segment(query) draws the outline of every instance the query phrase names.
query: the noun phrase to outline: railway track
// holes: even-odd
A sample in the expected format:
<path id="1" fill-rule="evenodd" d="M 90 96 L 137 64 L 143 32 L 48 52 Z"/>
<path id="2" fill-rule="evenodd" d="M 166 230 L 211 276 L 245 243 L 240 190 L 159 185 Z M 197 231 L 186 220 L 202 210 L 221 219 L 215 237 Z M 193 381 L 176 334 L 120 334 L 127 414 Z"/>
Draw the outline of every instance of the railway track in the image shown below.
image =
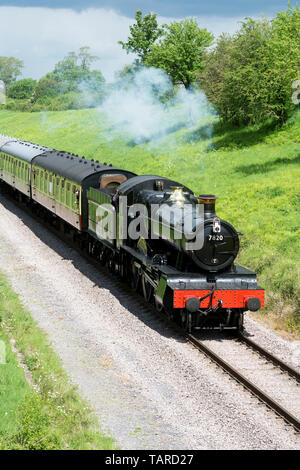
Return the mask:
<path id="1" fill-rule="evenodd" d="M 240 384 L 249 391 L 269 408 L 271 409 L 287 423 L 293 426 L 296 431 L 300 433 L 300 422 L 297 417 L 279 403 L 277 401 L 238 370 L 226 361 L 218 354 L 197 337 L 191 334 L 187 334 L 188 341 L 192 344 L 207 357 L 220 367 L 228 374 Z M 238 335 L 239 340 L 251 348 L 277 367 L 282 371 L 286 373 L 295 380 L 297 384 L 300 382 L 300 374 L 285 363 L 248 338 L 241 334 Z"/>
<path id="2" fill-rule="evenodd" d="M 157 316 L 165 322 L 182 336 L 185 336 L 187 340 L 196 348 L 219 367 L 227 374 L 273 411 L 296 430 L 296 432 L 300 432 L 300 422 L 298 418 L 268 394 L 261 388 L 209 347 L 200 339 L 192 334 L 188 334 L 180 327 L 164 316 L 161 312 L 157 312 L 154 306 L 148 304 L 139 296 L 129 288 L 129 286 L 117 278 L 107 270 L 107 274 L 116 285 L 116 287 L 122 291 L 122 296 L 127 298 L 130 294 L 134 300 L 141 304 L 143 309 L 148 311 L 152 316 L 155 311 Z M 300 374 L 295 370 L 265 349 L 239 332 L 238 340 L 257 353 L 294 380 L 297 385 L 300 381 Z M 98 268 L 103 269 L 101 265 L 75 243 L 50 224 L 43 222 L 51 232 L 72 248 L 77 250 L 90 263 Z M 25 205 L 20 203 L 10 196 L 5 195 L 29 214 L 38 221 L 41 222 L 40 217 L 35 214 Z"/>
<path id="3" fill-rule="evenodd" d="M 300 381 L 300 373 L 281 360 L 277 357 L 271 354 L 271 353 L 261 346 L 253 341 L 242 333 L 238 333 L 238 338 L 244 343 L 272 363 L 283 371 L 287 373 L 292 377 L 299 383 Z"/>

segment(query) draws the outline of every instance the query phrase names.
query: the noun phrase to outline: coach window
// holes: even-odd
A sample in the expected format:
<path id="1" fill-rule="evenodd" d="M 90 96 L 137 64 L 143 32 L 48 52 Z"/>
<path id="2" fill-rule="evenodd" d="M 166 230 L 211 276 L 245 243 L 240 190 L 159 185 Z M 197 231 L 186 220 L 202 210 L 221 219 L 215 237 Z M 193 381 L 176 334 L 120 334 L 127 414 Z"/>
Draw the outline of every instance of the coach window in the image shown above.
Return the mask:
<path id="1" fill-rule="evenodd" d="M 76 209 L 77 202 L 76 193 L 76 186 L 74 185 L 72 185 L 72 204 L 74 209 Z"/>
<path id="2" fill-rule="evenodd" d="M 53 186 L 52 175 L 49 175 L 49 194 L 53 194 Z"/>
<path id="3" fill-rule="evenodd" d="M 65 201 L 65 181 L 63 180 L 61 180 L 61 194 L 60 199 L 61 203 L 63 203 L 64 205 Z"/>
<path id="4" fill-rule="evenodd" d="M 71 196 L 70 192 L 71 188 L 71 184 L 69 183 L 67 183 L 66 190 L 66 205 L 69 206 L 71 205 Z"/>
<path id="5" fill-rule="evenodd" d="M 56 177 L 55 195 L 57 199 L 59 199 L 60 191 L 60 181 L 59 177 Z"/>

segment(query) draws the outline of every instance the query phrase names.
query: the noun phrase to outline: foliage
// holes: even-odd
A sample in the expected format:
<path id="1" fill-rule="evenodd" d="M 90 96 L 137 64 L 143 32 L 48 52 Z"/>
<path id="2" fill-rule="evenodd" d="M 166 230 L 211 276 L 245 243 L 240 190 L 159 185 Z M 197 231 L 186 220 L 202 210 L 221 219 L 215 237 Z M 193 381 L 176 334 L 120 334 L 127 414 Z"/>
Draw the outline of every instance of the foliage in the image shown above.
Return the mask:
<path id="1" fill-rule="evenodd" d="M 164 25 L 165 33 L 158 43 L 152 46 L 150 52 L 147 56 L 145 61 L 146 65 L 160 68 L 166 72 L 172 79 L 174 84 L 182 84 L 188 89 L 196 79 L 197 75 L 197 71 L 201 70 L 203 65 L 203 57 L 205 49 L 210 46 L 213 40 L 213 35 L 205 29 L 201 29 L 195 19 L 190 18 L 179 22 L 172 22 L 171 25 Z"/>
<path id="2" fill-rule="evenodd" d="M 3 81 L 7 87 L 13 82 L 15 81 L 17 77 L 21 75 L 21 70 L 23 67 L 23 61 L 20 60 L 13 57 L 10 57 L 0 56 L 0 80 L 4 80 Z"/>
<path id="3" fill-rule="evenodd" d="M 22 79 L 12 83 L 9 87 L 7 91 L 7 95 L 9 98 L 16 99 L 27 99 L 31 98 L 34 89 L 36 85 L 36 81 L 30 78 L 26 78 L 28 79 Z"/>
<path id="4" fill-rule="evenodd" d="M 53 79 L 59 84 L 59 89 L 61 93 L 78 92 L 81 85 L 83 82 L 87 85 L 91 84 L 94 90 L 98 88 L 98 89 L 102 90 L 104 79 L 100 71 L 90 71 L 90 65 L 99 58 L 90 54 L 89 53 L 89 47 L 81 47 L 78 54 L 74 52 L 69 52 L 65 58 L 56 65 L 52 74 Z"/>
<path id="5" fill-rule="evenodd" d="M 120 41 L 118 42 L 127 53 L 131 52 L 136 54 L 139 57 L 138 62 L 143 64 L 145 61 L 147 56 L 150 51 L 151 47 L 155 42 L 163 33 L 163 29 L 158 27 L 158 23 L 156 18 L 157 14 L 148 13 L 143 17 L 141 10 L 137 10 L 135 15 L 136 23 L 130 26 L 130 32 L 131 34 L 128 38 L 127 42 Z"/>
<path id="6" fill-rule="evenodd" d="M 5 109 L 24 111 L 59 110 L 76 109 L 83 107 L 93 107 L 99 105 L 103 99 L 105 81 L 102 73 L 98 70 L 90 70 L 90 66 L 98 58 L 89 53 L 89 47 L 82 47 L 77 54 L 75 52 L 71 52 L 61 61 L 55 66 L 54 71 L 47 74 L 36 83 L 34 80 L 28 79 L 21 80 L 11 85 L 9 89 L 9 99 Z"/>
<path id="7" fill-rule="evenodd" d="M 200 76 L 202 86 L 209 99 L 213 103 L 223 119 L 237 125 L 260 122 L 268 118 L 272 118 L 282 123 L 290 116 L 295 109 L 292 99 L 292 84 L 300 75 L 299 67 L 300 61 L 300 11 L 299 7 L 294 8 L 290 6 L 287 11 L 279 13 L 273 20 L 269 21 L 267 19 L 255 20 L 248 18 L 243 22 L 239 31 L 234 36 L 223 35 L 219 38 L 213 51 L 206 54 L 204 71 Z"/>
<path id="8" fill-rule="evenodd" d="M 52 98 L 60 94 L 60 87 L 59 83 L 53 73 L 48 73 L 48 74 L 40 79 L 37 84 L 34 90 L 33 95 L 32 101 L 37 102 L 42 99 L 46 97 L 48 98 Z"/>
<path id="9" fill-rule="evenodd" d="M 90 67 L 94 61 L 98 60 L 99 58 L 98 56 L 94 56 L 90 54 L 90 47 L 86 46 L 84 46 L 79 49 L 79 53 L 77 54 L 77 58 L 76 63 L 80 62 L 79 63 L 79 66 L 84 70 L 90 70 Z"/>
<path id="10" fill-rule="evenodd" d="M 207 99 L 215 105 L 221 115 L 225 118 L 227 111 L 227 104 L 225 98 L 223 98 L 224 92 L 224 75 L 231 70 L 231 62 L 232 50 L 234 46 L 234 38 L 228 34 L 222 33 L 217 40 L 217 44 L 215 48 L 209 52 L 206 51 L 204 57 L 204 72 L 199 75 L 201 86 L 205 91 Z"/>
<path id="11" fill-rule="evenodd" d="M 35 393 L 31 393 L 19 407 L 16 412 L 17 418 L 17 430 L 16 434 L 9 437 L 6 443 L 6 448 L 17 450 L 51 450 L 60 449 L 64 446 L 59 437 L 51 425 L 51 417 L 47 408 L 41 397 Z"/>
<path id="12" fill-rule="evenodd" d="M 32 106 L 29 100 L 27 99 L 19 100 L 21 99 L 7 99 L 7 101 L 6 105 L 1 106 L 1 108 L 13 111 L 28 112 L 30 112 L 32 108 Z"/>
<path id="13" fill-rule="evenodd" d="M 0 334 L 0 339 L 5 345 L 5 364 L 0 364 L 1 371 L 0 378 L 0 450 L 3 447 L 8 435 L 15 433 L 17 428 L 16 419 L 16 413 L 18 408 L 23 404 L 25 399 L 30 393 L 30 387 L 25 378 L 23 370 L 20 368 L 16 357 L 13 353 L 10 347 L 9 340 L 4 330 L 3 325 L 6 314 L 2 312 L 0 312 Z M 1 289 L 1 297 L 3 297 L 4 293 Z"/>

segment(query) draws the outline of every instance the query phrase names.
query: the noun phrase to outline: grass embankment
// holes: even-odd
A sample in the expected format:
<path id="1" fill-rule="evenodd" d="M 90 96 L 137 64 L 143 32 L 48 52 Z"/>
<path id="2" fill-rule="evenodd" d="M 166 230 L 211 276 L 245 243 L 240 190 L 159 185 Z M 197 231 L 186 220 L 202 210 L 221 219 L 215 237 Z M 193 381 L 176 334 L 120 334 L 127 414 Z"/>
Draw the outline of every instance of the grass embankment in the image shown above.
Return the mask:
<path id="1" fill-rule="evenodd" d="M 300 230 L 299 210 L 300 206 L 300 112 L 283 127 L 279 128 L 269 123 L 259 127 L 250 127 L 235 129 L 222 125 L 215 120 L 211 125 L 206 122 L 192 129 L 182 129 L 172 133 L 163 140 L 137 146 L 132 141 L 121 138 L 116 130 L 108 128 L 102 115 L 96 109 L 46 113 L 17 113 L 0 111 L 0 132 L 97 159 L 140 173 L 154 173 L 173 178 L 189 186 L 196 193 L 215 193 L 220 199 L 217 204 L 217 214 L 232 223 L 237 229 L 245 234 L 242 238 L 239 263 L 257 272 L 260 284 L 267 289 L 267 307 L 259 313 L 259 317 L 271 323 L 275 329 L 289 332 L 300 337 L 300 252 L 299 248 Z"/>
<path id="2" fill-rule="evenodd" d="M 4 277 L 0 272 L 0 329 L 1 353 L 0 360 L 0 449 L 114 449 L 113 439 L 106 437 L 97 430 L 97 423 L 84 402 L 78 394 L 74 386 L 71 386 L 57 356 L 49 346 L 45 334 L 38 328 L 28 312 L 23 307 L 18 297 L 12 290 Z M 6 354 L 3 358 L 3 341 L 5 345 Z M 25 378 L 24 369 L 27 373 Z M 16 354 L 18 350 L 18 359 Z"/>

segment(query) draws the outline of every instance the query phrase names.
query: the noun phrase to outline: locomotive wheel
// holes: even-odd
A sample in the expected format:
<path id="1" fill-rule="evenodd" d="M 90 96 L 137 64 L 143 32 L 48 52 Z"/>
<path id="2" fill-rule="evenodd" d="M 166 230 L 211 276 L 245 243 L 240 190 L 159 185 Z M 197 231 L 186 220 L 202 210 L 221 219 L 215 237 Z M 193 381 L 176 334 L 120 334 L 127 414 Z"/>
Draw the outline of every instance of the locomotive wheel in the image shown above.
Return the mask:
<path id="1" fill-rule="evenodd" d="M 144 297 L 147 302 L 150 302 L 152 298 L 153 292 L 153 287 L 143 274 L 142 279 L 142 289 Z"/>

